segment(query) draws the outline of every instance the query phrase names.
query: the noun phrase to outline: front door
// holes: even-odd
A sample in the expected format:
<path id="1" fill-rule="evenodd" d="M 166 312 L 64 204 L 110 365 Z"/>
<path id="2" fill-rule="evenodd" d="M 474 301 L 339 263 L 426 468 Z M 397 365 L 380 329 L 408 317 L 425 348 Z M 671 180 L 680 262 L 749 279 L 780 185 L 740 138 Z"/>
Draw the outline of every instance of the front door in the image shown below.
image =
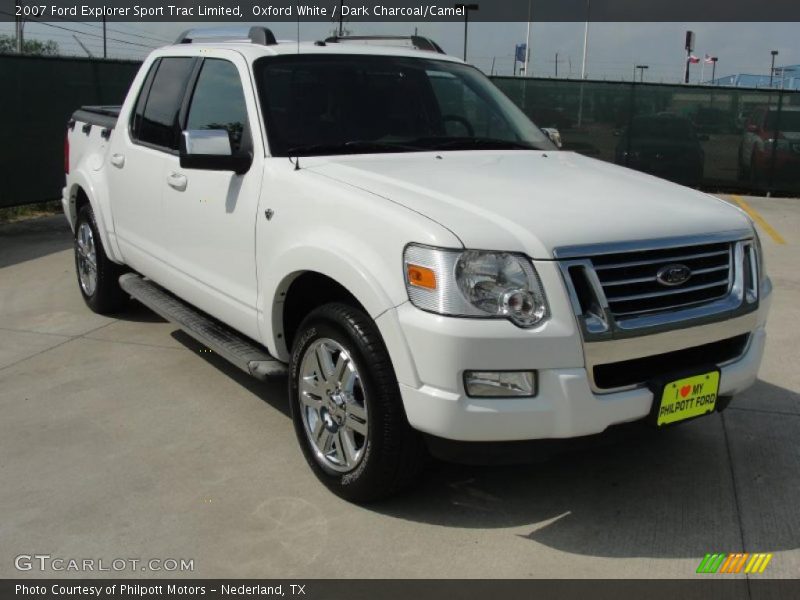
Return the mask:
<path id="1" fill-rule="evenodd" d="M 163 206 L 165 221 L 169 229 L 168 252 L 173 265 L 179 273 L 176 292 L 190 302 L 253 338 L 258 338 L 256 302 L 257 294 L 255 244 L 255 230 L 264 159 L 255 102 L 245 61 L 238 54 L 219 51 L 216 57 L 204 58 L 185 113 L 184 130 L 227 130 L 233 152 L 251 152 L 254 158 L 249 171 L 241 176 L 232 172 L 182 168 L 178 156 L 170 156 L 167 161 Z M 248 82 L 248 94 L 242 82 Z"/>
<path id="2" fill-rule="evenodd" d="M 105 167 L 108 173 L 115 231 L 123 258 L 127 264 L 148 276 L 157 277 L 164 267 L 167 234 L 162 209 L 162 197 L 168 158 L 175 155 L 178 150 L 177 118 L 186 88 L 196 63 L 193 57 L 164 57 L 153 62 L 144 81 L 128 122 L 118 122 L 112 137 Z"/>

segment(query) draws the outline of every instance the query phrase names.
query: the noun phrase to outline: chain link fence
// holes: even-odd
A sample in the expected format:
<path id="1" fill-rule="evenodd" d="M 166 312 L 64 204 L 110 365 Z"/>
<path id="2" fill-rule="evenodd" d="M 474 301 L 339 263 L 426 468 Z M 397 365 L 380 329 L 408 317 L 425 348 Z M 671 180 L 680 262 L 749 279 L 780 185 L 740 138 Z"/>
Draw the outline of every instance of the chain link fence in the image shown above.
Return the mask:
<path id="1" fill-rule="evenodd" d="M 713 191 L 733 191 L 800 195 L 800 91 L 704 86 L 495 77 L 494 82 L 539 126 L 559 129 L 565 149 L 649 173 L 680 183 Z"/>
<path id="2" fill-rule="evenodd" d="M 559 129 L 565 149 L 660 176 L 679 183 L 711 190 L 800 195 L 800 92 L 743 88 L 500 77 L 492 80 L 540 126 Z M 0 131 L 0 208 L 59 199 L 64 182 L 63 145 L 67 121 L 75 109 L 86 104 L 121 104 L 140 62 L 74 58 L 0 55 L 0 75 L 5 121 Z"/>

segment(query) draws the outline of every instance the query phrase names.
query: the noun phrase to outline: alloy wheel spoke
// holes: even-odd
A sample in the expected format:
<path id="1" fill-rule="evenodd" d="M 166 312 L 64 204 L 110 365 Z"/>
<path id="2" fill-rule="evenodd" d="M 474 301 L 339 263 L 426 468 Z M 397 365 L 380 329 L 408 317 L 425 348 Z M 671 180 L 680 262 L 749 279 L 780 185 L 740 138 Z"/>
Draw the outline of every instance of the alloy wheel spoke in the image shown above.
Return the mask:
<path id="1" fill-rule="evenodd" d="M 349 409 L 345 420 L 345 427 L 366 437 L 368 428 L 364 411 L 359 406 L 359 410 L 355 412 Z M 358 413 L 360 413 L 360 417 Z"/>
<path id="2" fill-rule="evenodd" d="M 334 371 L 334 375 L 333 377 L 334 381 L 340 385 L 340 387 L 344 388 L 344 379 L 349 376 L 350 371 L 348 368 L 350 363 L 350 359 L 344 352 L 340 352 L 338 356 Z"/>
<path id="3" fill-rule="evenodd" d="M 339 445 L 341 450 L 340 453 L 342 460 L 345 464 L 349 466 L 355 463 L 356 455 L 355 443 L 345 428 L 340 428 L 338 432 L 338 440 L 337 444 Z"/>
<path id="4" fill-rule="evenodd" d="M 325 382 L 329 382 L 334 370 L 334 365 L 330 353 L 324 344 L 320 344 L 316 351 L 316 358 L 320 376 Z"/>

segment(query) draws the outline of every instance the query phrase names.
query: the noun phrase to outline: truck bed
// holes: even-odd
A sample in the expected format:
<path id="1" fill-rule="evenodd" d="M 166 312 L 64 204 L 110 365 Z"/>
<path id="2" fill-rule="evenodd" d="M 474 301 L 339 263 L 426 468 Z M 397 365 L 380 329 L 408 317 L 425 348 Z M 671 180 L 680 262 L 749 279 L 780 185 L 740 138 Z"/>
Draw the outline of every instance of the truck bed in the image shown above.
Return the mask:
<path id="1" fill-rule="evenodd" d="M 114 129 L 122 106 L 107 106 L 83 106 L 72 114 L 72 120 L 86 124 L 96 125 L 108 129 Z"/>

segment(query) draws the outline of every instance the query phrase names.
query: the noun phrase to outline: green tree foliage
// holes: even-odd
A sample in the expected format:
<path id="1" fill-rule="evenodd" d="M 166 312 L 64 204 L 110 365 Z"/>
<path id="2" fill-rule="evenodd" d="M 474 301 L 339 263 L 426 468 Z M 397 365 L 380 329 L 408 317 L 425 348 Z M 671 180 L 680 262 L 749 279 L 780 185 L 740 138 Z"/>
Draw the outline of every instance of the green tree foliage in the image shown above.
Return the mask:
<path id="1" fill-rule="evenodd" d="M 23 54 L 46 56 L 55 56 L 59 54 L 59 49 L 58 45 L 55 41 L 49 40 L 45 42 L 38 40 L 23 40 Z M 16 53 L 17 46 L 15 37 L 4 35 L 0 35 L 0 54 L 5 53 Z"/>

